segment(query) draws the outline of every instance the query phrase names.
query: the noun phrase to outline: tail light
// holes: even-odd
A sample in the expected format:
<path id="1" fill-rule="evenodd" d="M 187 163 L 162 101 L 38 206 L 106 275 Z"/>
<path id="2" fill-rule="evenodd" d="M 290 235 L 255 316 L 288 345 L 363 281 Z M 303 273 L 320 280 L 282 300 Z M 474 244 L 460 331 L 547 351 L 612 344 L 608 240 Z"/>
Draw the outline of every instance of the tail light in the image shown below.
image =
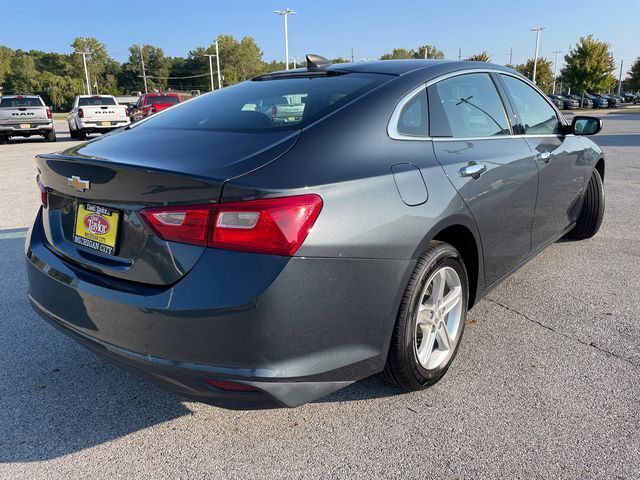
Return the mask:
<path id="1" fill-rule="evenodd" d="M 48 208 L 48 193 L 45 186 L 42 183 L 38 176 L 37 181 L 38 187 L 40 191 L 40 193 L 41 203 L 44 208 Z"/>
<path id="2" fill-rule="evenodd" d="M 46 111 L 47 115 L 47 118 L 50 119 L 52 118 L 52 114 L 51 109 L 47 107 Z"/>
<path id="3" fill-rule="evenodd" d="M 166 240 L 218 248 L 250 252 L 292 256 L 301 246 L 315 222 L 322 207 L 322 200 L 317 194 L 305 195 L 211 205 L 176 206 L 143 209 L 140 213 L 159 237 Z"/>
<path id="4" fill-rule="evenodd" d="M 234 382 L 226 381 L 211 379 L 205 379 L 204 382 L 220 390 L 226 391 L 247 392 L 257 392 L 257 389 L 249 385 Z"/>
<path id="5" fill-rule="evenodd" d="M 78 113 L 78 117 L 80 118 L 84 118 L 84 112 L 82 108 L 79 108 Z"/>

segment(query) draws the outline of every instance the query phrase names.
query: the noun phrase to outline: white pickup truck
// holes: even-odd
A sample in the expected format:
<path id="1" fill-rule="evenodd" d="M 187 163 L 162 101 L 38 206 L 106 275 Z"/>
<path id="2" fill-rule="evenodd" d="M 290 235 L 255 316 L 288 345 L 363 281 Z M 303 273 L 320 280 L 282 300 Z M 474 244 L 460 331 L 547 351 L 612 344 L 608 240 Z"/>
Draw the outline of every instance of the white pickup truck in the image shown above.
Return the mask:
<path id="1" fill-rule="evenodd" d="M 107 95 L 80 95 L 75 97 L 73 107 L 67 119 L 71 138 L 85 140 L 88 133 L 104 133 L 129 124 L 130 120 L 128 116 L 127 107 L 123 105 L 119 105 L 113 96 Z"/>
<path id="2" fill-rule="evenodd" d="M 46 106 L 40 96 L 32 95 L 7 95 L 0 98 L 0 144 L 6 143 L 9 138 L 18 136 L 23 137 L 29 137 L 33 135 L 39 135 L 44 137 L 48 142 L 56 142 L 56 135 L 50 108 Z"/>

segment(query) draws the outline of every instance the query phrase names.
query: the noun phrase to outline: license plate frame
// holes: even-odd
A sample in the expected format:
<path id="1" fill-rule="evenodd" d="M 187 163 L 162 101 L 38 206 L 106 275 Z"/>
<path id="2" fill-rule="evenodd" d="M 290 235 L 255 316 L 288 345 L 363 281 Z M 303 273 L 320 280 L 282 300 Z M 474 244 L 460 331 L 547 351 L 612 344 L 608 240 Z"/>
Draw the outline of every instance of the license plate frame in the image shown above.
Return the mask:
<path id="1" fill-rule="evenodd" d="M 112 122 L 110 121 L 102 121 L 101 124 L 101 126 L 111 126 Z"/>
<path id="2" fill-rule="evenodd" d="M 90 203 L 82 202 L 76 203 L 76 214 L 74 224 L 72 241 L 76 244 L 109 256 L 113 256 L 117 255 L 119 244 L 119 236 L 121 213 L 119 210 Z"/>
<path id="3" fill-rule="evenodd" d="M 20 129 L 29 129 L 31 128 L 31 124 L 29 123 L 22 123 L 20 124 L 19 125 Z"/>

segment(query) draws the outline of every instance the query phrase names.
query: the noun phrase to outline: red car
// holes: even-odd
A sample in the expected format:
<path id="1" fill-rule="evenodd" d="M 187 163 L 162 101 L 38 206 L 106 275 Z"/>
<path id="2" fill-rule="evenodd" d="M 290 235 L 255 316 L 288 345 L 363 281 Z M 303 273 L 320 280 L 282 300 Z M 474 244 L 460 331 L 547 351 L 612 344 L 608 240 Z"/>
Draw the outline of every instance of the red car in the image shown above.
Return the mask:
<path id="1" fill-rule="evenodd" d="M 175 93 L 149 93 L 140 96 L 138 100 L 134 106 L 130 108 L 129 115 L 132 122 L 139 120 L 153 114 L 164 110 L 182 101 L 179 95 Z"/>

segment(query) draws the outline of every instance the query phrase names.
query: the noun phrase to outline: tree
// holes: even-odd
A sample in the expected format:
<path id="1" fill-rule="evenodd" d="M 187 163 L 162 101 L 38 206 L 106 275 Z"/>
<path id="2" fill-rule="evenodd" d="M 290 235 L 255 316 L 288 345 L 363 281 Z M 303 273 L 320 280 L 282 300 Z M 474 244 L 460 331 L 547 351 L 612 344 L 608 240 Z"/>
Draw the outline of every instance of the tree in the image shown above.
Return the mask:
<path id="1" fill-rule="evenodd" d="M 632 65 L 629 71 L 629 75 L 625 81 L 628 86 L 628 89 L 632 91 L 640 91 L 640 57 L 638 57 Z"/>
<path id="2" fill-rule="evenodd" d="M 536 74 L 536 85 L 544 91 L 548 93 L 552 90 L 553 82 L 553 72 L 552 68 L 553 62 L 540 56 L 537 61 Z M 533 76 L 533 70 L 534 60 L 530 59 L 524 64 L 515 66 L 515 69 L 526 77 L 531 79 Z"/>
<path id="3" fill-rule="evenodd" d="M 6 78 L 6 91 L 16 93 L 34 93 L 38 91 L 40 86 L 39 79 L 39 72 L 37 71 L 33 57 L 22 51 L 18 50 L 14 55 L 11 62 L 10 71 Z"/>
<path id="4" fill-rule="evenodd" d="M 71 45 L 75 52 L 84 52 L 89 54 L 87 57 L 87 69 L 92 89 L 94 84 L 103 85 L 103 79 L 102 75 L 109 60 L 109 58 L 105 44 L 92 37 L 76 37 Z M 74 66 L 73 68 L 76 78 L 85 79 L 84 65 L 82 55 L 75 54 L 72 61 Z"/>
<path id="5" fill-rule="evenodd" d="M 475 54 L 467 58 L 467 61 L 491 62 L 491 58 L 490 56 L 486 51 L 482 51 L 481 53 Z"/>
<path id="6" fill-rule="evenodd" d="M 571 49 L 565 57 L 565 65 L 562 70 L 563 80 L 568 83 L 575 92 L 601 92 L 610 90 L 615 82 L 613 75 L 615 68 L 613 57 L 608 44 L 596 39 L 591 34 L 586 37 L 581 37 L 575 47 Z"/>
<path id="7" fill-rule="evenodd" d="M 13 50 L 9 48 L 4 46 L 0 46 L 0 85 L 3 85 L 7 76 L 11 71 L 11 64 L 14 54 Z"/>
<path id="8" fill-rule="evenodd" d="M 147 86 L 149 91 L 166 89 L 171 63 L 169 59 L 165 58 L 164 53 L 162 49 L 149 44 L 141 45 L 133 45 L 129 47 L 129 56 L 128 60 L 117 74 L 117 82 L 125 93 L 144 90 L 144 82 L 142 74 L 142 58 L 144 59 L 145 73 L 147 77 Z"/>
<path id="9" fill-rule="evenodd" d="M 409 50 L 402 48 L 394 48 L 392 53 L 388 53 L 381 56 L 380 59 L 382 60 L 405 59 L 409 59 L 413 58 L 413 54 L 414 54 L 413 50 Z"/>
<path id="10" fill-rule="evenodd" d="M 444 53 L 432 45 L 424 45 L 417 48 L 419 49 L 413 53 L 413 58 L 422 59 L 444 59 Z M 426 51 L 426 56 L 424 55 Z"/>

